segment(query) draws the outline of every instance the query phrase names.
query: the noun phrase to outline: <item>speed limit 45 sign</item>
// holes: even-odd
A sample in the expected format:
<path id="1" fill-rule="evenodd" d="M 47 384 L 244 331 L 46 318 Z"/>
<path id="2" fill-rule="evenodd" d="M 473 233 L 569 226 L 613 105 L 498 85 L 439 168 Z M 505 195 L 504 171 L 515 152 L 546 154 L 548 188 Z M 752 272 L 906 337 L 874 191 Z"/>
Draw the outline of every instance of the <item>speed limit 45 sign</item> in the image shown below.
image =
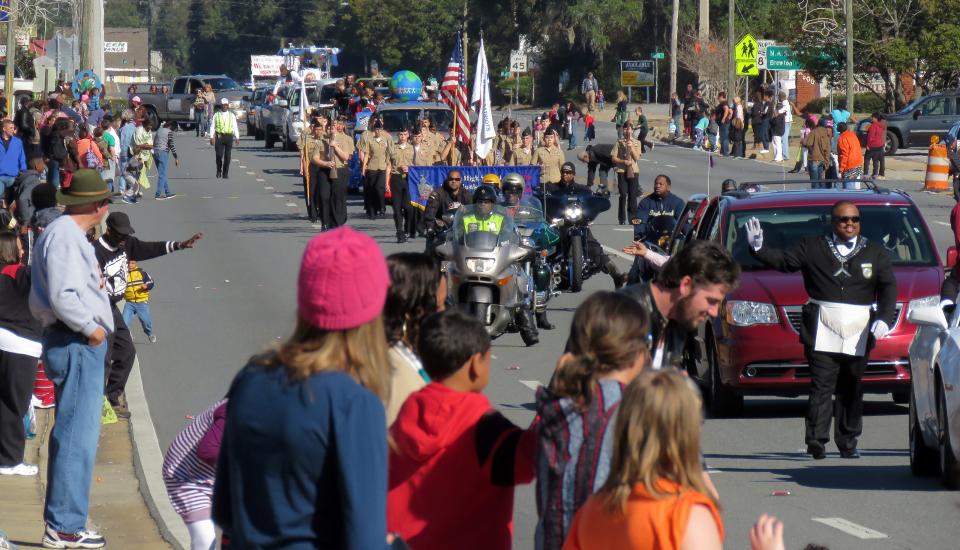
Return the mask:
<path id="1" fill-rule="evenodd" d="M 510 69 L 512 72 L 521 73 L 527 72 L 527 56 L 521 52 L 517 51 L 511 51 L 510 58 Z"/>

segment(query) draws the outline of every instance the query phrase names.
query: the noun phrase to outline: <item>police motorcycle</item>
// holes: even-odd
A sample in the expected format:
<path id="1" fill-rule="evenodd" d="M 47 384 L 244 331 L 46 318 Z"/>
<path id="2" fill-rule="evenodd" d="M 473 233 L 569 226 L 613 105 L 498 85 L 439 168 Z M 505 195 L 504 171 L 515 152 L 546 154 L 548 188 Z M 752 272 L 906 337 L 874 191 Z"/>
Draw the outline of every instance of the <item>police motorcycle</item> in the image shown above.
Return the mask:
<path id="1" fill-rule="evenodd" d="M 546 221 L 542 204 L 539 199 L 533 196 L 524 197 L 525 182 L 522 176 L 516 173 L 509 173 L 504 178 L 501 188 L 503 196 L 503 205 L 512 216 L 520 237 L 520 245 L 530 251 L 519 267 L 525 272 L 528 282 L 528 291 L 532 296 L 532 304 L 538 328 L 543 329 L 551 329 L 555 326 L 547 320 L 546 306 L 550 299 L 561 294 L 556 288 L 559 276 L 554 274 L 551 266 L 546 259 L 553 253 L 560 238 L 559 232 Z"/>
<path id="2" fill-rule="evenodd" d="M 559 279 L 556 286 L 562 290 L 578 292 L 582 289 L 583 281 L 597 273 L 603 271 L 603 267 L 590 259 L 586 252 L 589 227 L 598 216 L 612 207 L 608 194 L 604 194 L 602 190 L 595 192 L 586 186 L 579 185 L 563 190 L 544 193 L 545 213 L 552 227 L 560 229 L 561 237 L 555 251 L 549 256 L 548 260 Z"/>
<path id="3" fill-rule="evenodd" d="M 449 291 L 454 303 L 481 321 L 493 339 L 507 332 L 519 332 L 525 344 L 529 346 L 538 343 L 539 337 L 533 314 L 533 296 L 528 274 L 518 266 L 532 253 L 530 249 L 521 245 L 519 233 L 512 217 L 503 206 L 497 205 L 497 193 L 491 186 L 483 185 L 475 192 L 472 205 L 463 206 L 456 213 L 448 239 L 435 250 L 438 255 L 448 262 Z"/>

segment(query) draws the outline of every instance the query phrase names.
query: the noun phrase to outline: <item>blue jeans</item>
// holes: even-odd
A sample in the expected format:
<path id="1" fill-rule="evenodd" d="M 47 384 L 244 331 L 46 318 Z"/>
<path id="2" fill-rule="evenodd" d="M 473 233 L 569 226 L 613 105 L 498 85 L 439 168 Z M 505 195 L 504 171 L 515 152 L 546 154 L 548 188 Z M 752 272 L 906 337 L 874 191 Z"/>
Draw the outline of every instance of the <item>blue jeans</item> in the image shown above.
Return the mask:
<path id="1" fill-rule="evenodd" d="M 144 332 L 148 336 L 153 335 L 152 324 L 152 320 L 150 312 L 149 302 L 134 303 L 130 302 L 126 302 L 123 310 L 122 317 L 126 326 L 132 328 L 131 322 L 135 314 L 140 321 Z"/>
<path id="2" fill-rule="evenodd" d="M 60 164 L 58 161 L 51 158 L 50 163 L 48 170 L 48 182 L 58 188 L 60 187 Z"/>
<path id="3" fill-rule="evenodd" d="M 729 133 L 731 122 L 726 122 L 728 123 L 719 124 L 719 132 L 720 150 L 720 154 L 725 156 L 728 153 L 730 140 L 729 139 Z"/>
<path id="4" fill-rule="evenodd" d="M 169 152 L 161 150 L 154 150 L 154 156 L 158 173 L 158 179 L 155 197 L 158 198 L 162 195 L 170 195 L 167 174 L 167 169 L 169 158 Z"/>
<path id="5" fill-rule="evenodd" d="M 760 124 L 756 131 L 759 132 L 760 140 L 761 141 L 763 150 L 768 150 L 770 143 L 770 123 L 769 119 L 762 119 Z"/>
<path id="6" fill-rule="evenodd" d="M 823 166 L 820 162 L 808 161 L 808 167 L 809 177 L 811 181 L 823 180 Z M 817 189 L 827 187 L 829 187 L 829 184 L 813 183 L 811 188 Z"/>
<path id="7" fill-rule="evenodd" d="M 120 193 L 124 193 L 126 189 L 126 183 L 124 177 L 129 159 L 124 155 L 120 155 L 119 162 L 117 181 L 118 185 L 118 190 Z"/>
<path id="8" fill-rule="evenodd" d="M 0 198 L 5 198 L 8 191 L 12 190 L 15 179 L 15 176 L 0 176 Z"/>
<path id="9" fill-rule="evenodd" d="M 43 358 L 46 374 L 54 384 L 56 398 L 55 423 L 50 436 L 48 474 L 44 519 L 49 526 L 61 532 L 75 532 L 85 528 L 88 512 L 90 490 L 100 432 L 104 385 L 104 363 L 107 346 L 105 342 L 93 348 L 89 345 L 84 335 L 50 327 L 45 333 L 43 340 Z"/>
<path id="10" fill-rule="evenodd" d="M 790 157 L 788 142 L 789 136 L 791 130 L 792 122 L 785 122 L 784 132 L 782 135 L 782 155 L 784 159 L 789 159 Z"/>

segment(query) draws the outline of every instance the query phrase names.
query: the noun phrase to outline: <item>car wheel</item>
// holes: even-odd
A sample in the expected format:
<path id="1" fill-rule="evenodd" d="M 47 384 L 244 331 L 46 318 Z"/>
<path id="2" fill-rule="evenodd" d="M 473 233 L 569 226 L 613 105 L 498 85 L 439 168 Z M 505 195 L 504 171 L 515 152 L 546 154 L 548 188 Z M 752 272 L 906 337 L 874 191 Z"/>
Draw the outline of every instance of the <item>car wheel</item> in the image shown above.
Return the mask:
<path id="1" fill-rule="evenodd" d="M 941 473 L 941 482 L 945 488 L 952 490 L 957 490 L 960 486 L 960 466 L 951 444 L 948 414 L 944 393 L 941 389 L 938 393 L 938 403 L 937 410 L 938 424 L 940 469 Z"/>
<path id="2" fill-rule="evenodd" d="M 908 429 L 909 435 L 909 451 L 911 472 L 916 476 L 931 476 L 936 474 L 938 465 L 937 461 L 937 457 L 933 449 L 927 447 L 923 439 L 922 431 L 916 409 L 915 398 L 911 390 L 909 398 L 909 425 Z"/>
<path id="3" fill-rule="evenodd" d="M 905 404 L 909 403 L 911 399 L 912 391 L 908 390 L 902 390 L 900 391 L 896 391 L 892 393 L 892 399 L 894 403 L 899 404 Z"/>
<path id="4" fill-rule="evenodd" d="M 885 138 L 885 155 L 891 155 L 895 153 L 898 149 L 898 140 L 896 135 L 892 131 L 887 131 Z"/>
<path id="5" fill-rule="evenodd" d="M 715 343 L 711 334 L 707 340 L 706 349 L 710 372 L 709 389 L 707 402 L 710 415 L 715 418 L 739 415 L 743 407 L 744 397 L 723 384 L 719 371 L 720 367 Z"/>

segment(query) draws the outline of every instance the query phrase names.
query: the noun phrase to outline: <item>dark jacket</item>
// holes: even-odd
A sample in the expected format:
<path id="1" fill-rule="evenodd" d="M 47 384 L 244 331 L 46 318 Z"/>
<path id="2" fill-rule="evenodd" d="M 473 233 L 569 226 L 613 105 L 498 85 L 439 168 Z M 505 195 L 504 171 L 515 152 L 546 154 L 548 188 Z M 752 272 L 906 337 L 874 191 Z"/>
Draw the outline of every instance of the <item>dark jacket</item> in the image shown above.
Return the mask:
<path id="1" fill-rule="evenodd" d="M 446 223 L 441 219 L 445 215 L 455 215 L 456 209 L 451 210 L 450 206 L 454 203 L 458 202 L 462 205 L 466 205 L 470 204 L 472 196 L 465 188 L 461 186 L 456 195 L 452 195 L 450 191 L 446 186 L 442 186 L 431 193 L 428 198 L 424 214 L 424 219 L 427 227 L 443 226 Z"/>
<path id="2" fill-rule="evenodd" d="M 614 167 L 612 156 L 613 144 L 591 144 L 586 147 L 585 153 L 588 157 L 588 169 L 591 173 L 596 165 L 609 170 Z"/>
<path id="3" fill-rule="evenodd" d="M 33 189 L 40 184 L 40 175 L 36 170 L 29 169 L 20 172 L 14 181 L 13 187 L 14 191 L 14 197 L 16 201 L 16 210 L 15 215 L 20 225 L 26 225 L 31 218 L 35 210 L 33 205 L 32 194 Z"/>
<path id="4" fill-rule="evenodd" d="M 32 314 L 28 304 L 28 299 L 31 286 L 31 271 L 29 267 L 18 264 L 5 264 L 0 267 L 0 309 L 0 327 L 14 333 L 23 338 L 35 341 L 40 341 L 42 336 L 42 325 Z"/>
<path id="5" fill-rule="evenodd" d="M 105 287 L 112 303 L 117 304 L 123 297 L 127 286 L 128 260 L 133 260 L 139 262 L 167 254 L 179 249 L 176 241 L 143 242 L 132 236 L 128 236 L 123 248 L 115 248 L 110 246 L 103 237 L 93 242 L 96 256 L 103 273 Z"/>
<path id="6" fill-rule="evenodd" d="M 646 309 L 651 318 L 650 341 L 652 342 L 650 350 L 651 356 L 655 355 L 658 348 L 662 345 L 663 351 L 661 367 L 671 366 L 683 369 L 683 355 L 690 332 L 675 322 L 663 316 L 658 309 L 652 296 L 649 283 L 640 283 L 624 287 L 618 292 L 635 299 Z"/>
<path id="7" fill-rule="evenodd" d="M 640 225 L 635 226 L 638 231 L 643 231 L 643 235 L 637 235 L 655 241 L 660 237 L 661 227 L 669 227 L 669 224 L 656 224 L 657 218 L 668 217 L 678 220 L 685 206 L 685 201 L 671 192 L 661 198 L 653 193 L 647 194 L 639 203 L 634 218 L 640 220 Z"/>
<path id="8" fill-rule="evenodd" d="M 252 362 L 237 375 L 228 394 L 229 402 L 214 487 L 212 518 L 236 548 L 282 548 L 288 550 L 327 548 L 366 550 L 385 547 L 388 460 L 385 411 L 379 398 L 342 371 L 330 371 L 314 374 L 299 382 L 290 381 L 283 366 L 267 368 Z"/>

